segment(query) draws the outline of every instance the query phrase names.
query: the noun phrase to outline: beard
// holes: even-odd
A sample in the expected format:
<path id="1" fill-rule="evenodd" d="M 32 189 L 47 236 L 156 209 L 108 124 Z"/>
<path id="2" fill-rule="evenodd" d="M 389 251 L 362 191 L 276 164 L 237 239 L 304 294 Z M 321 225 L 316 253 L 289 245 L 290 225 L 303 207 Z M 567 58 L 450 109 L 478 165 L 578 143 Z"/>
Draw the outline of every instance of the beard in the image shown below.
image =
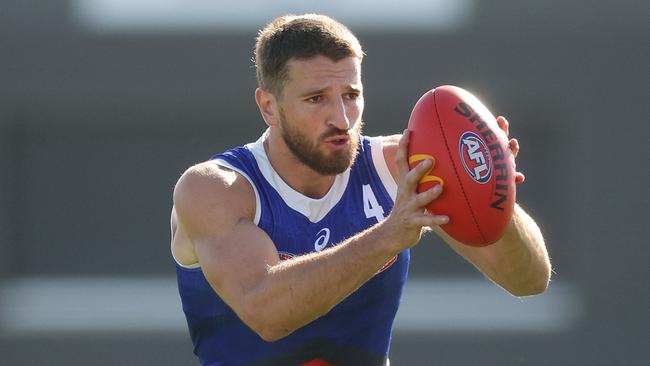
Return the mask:
<path id="1" fill-rule="evenodd" d="M 279 109 L 279 122 L 281 129 L 282 138 L 287 146 L 298 160 L 319 174 L 328 176 L 341 174 L 351 166 L 357 156 L 359 147 L 361 129 L 363 124 L 361 120 L 356 123 L 352 129 L 345 130 L 332 127 L 327 130 L 319 136 L 317 141 L 313 142 L 297 128 L 293 124 L 288 122 L 284 114 L 283 110 Z M 320 142 L 330 137 L 336 136 L 345 135 L 350 137 L 348 149 L 333 151 L 329 154 L 323 153 L 319 148 Z"/>

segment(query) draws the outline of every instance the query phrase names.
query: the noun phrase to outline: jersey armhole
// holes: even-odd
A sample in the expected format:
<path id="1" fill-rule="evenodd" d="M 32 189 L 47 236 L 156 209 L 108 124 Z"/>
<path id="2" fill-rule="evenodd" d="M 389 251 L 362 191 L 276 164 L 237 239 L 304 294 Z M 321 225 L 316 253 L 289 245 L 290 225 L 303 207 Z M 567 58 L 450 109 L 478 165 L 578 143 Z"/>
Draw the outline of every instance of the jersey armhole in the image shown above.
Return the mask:
<path id="1" fill-rule="evenodd" d="M 210 160 L 217 165 L 230 169 L 238 173 L 247 179 L 251 185 L 254 191 L 255 195 L 255 210 L 253 223 L 257 226 L 259 223 L 261 215 L 261 209 L 260 211 L 261 203 L 259 193 L 255 185 L 250 177 L 244 172 L 240 168 L 235 167 L 224 159 L 216 158 L 218 159 Z"/>
<path id="2" fill-rule="evenodd" d="M 382 137 L 368 137 L 370 142 L 371 152 L 374 167 L 378 174 L 384 187 L 394 202 L 397 194 L 397 184 L 391 174 L 385 159 L 383 151 Z"/>

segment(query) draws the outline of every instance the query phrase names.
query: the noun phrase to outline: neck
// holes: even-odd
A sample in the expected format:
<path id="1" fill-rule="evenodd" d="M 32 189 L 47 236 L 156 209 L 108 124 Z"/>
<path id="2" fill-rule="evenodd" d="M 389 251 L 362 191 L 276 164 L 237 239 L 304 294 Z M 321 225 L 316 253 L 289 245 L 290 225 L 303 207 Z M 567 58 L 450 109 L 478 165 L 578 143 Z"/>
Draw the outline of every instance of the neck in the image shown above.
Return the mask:
<path id="1" fill-rule="evenodd" d="M 322 175 L 318 173 L 306 165 L 302 163 L 286 145 L 282 137 L 269 132 L 264 141 L 264 148 L 272 167 L 291 188 L 310 198 L 319 199 L 327 194 L 334 182 L 336 176 Z"/>

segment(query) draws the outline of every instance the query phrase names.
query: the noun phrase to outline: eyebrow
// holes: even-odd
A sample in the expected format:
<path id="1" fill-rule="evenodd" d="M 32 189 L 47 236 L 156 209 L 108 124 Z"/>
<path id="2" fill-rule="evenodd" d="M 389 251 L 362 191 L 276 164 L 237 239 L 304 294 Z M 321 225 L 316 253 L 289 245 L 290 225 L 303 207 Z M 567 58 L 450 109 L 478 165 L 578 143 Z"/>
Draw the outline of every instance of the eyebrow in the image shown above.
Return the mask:
<path id="1" fill-rule="evenodd" d="M 316 95 L 324 93 L 328 88 L 326 87 L 324 88 L 316 89 L 303 93 L 300 94 L 300 97 L 304 97 Z M 348 91 L 349 92 L 355 92 L 360 94 L 362 93 L 362 89 L 360 87 L 351 86 L 347 87 Z"/>

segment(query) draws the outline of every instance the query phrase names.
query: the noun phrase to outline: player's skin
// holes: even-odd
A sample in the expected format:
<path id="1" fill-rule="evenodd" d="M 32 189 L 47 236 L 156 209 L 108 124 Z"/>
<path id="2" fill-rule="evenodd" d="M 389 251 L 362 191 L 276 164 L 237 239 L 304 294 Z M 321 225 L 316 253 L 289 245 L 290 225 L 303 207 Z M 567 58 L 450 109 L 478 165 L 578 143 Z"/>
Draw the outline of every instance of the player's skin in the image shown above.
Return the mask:
<path id="1" fill-rule="evenodd" d="M 429 214 L 424 207 L 442 193 L 439 186 L 417 194 L 417 184 L 434 163 L 427 159 L 410 171 L 407 162 L 408 135 L 384 137 L 384 154 L 390 171 L 399 186 L 394 206 L 385 220 L 331 248 L 281 262 L 274 244 L 266 233 L 254 224 L 255 194 L 249 182 L 239 174 L 210 162 L 202 163 L 189 168 L 180 178 L 174 191 L 174 208 L 172 212 L 172 249 L 176 260 L 185 265 L 199 263 L 210 285 L 247 325 L 267 341 L 277 340 L 322 316 L 371 278 L 382 266 L 399 253 L 417 243 L 425 229 L 432 228 L 459 253 L 495 282 L 513 294 L 519 296 L 541 293 L 546 289 L 550 275 L 550 265 L 542 236 L 536 223 L 518 206 L 504 237 L 495 244 L 482 248 L 465 246 L 446 235 L 438 226 L 449 221 L 443 213 Z M 271 165 L 289 186 L 308 197 L 319 198 L 326 194 L 334 182 L 334 176 L 320 174 L 297 159 L 282 137 L 282 129 L 291 130 L 311 145 L 318 155 L 326 159 L 350 160 L 349 152 L 357 142 L 364 104 L 359 60 L 351 57 L 335 62 L 322 55 L 306 60 L 290 59 L 288 78 L 279 97 L 257 88 L 255 97 L 262 116 L 269 127 L 269 134 L 265 146 Z M 498 124 L 507 132 L 507 122 L 501 117 Z M 515 155 L 519 149 L 516 140 L 510 140 Z M 344 131 L 345 135 L 332 136 L 331 131 Z"/>

